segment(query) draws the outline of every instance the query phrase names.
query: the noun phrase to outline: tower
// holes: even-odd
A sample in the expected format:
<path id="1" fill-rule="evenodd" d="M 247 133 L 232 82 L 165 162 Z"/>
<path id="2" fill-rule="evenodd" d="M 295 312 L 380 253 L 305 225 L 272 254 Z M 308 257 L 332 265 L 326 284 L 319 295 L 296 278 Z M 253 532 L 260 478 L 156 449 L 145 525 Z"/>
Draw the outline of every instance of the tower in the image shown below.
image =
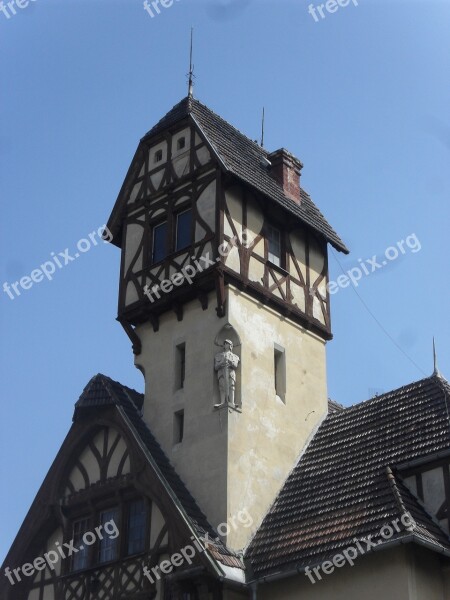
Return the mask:
<path id="1" fill-rule="evenodd" d="M 253 530 L 232 526 L 238 512 L 246 510 L 257 528 L 306 445 L 327 412 L 325 344 L 331 338 L 330 301 L 328 290 L 327 243 L 346 253 L 346 247 L 300 185 L 301 162 L 285 149 L 268 153 L 190 95 L 174 107 L 141 139 L 108 223 L 113 243 L 122 250 L 119 292 L 118 318 L 133 343 L 135 363 L 145 376 L 144 419 L 212 525 L 227 524 L 227 545 L 236 551 L 246 547 Z"/>

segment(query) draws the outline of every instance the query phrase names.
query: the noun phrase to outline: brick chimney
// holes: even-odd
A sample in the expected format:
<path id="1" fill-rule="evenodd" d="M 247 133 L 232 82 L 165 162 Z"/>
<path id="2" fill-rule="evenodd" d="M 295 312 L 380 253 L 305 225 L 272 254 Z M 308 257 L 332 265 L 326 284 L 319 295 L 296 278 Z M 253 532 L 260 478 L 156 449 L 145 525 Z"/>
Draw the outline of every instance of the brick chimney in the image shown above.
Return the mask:
<path id="1" fill-rule="evenodd" d="M 300 187 L 300 173 L 303 166 L 300 160 L 294 156 L 285 149 L 282 148 L 268 155 L 268 158 L 272 164 L 269 171 L 272 175 L 281 185 L 284 191 L 285 195 L 297 204 L 301 204 Z"/>

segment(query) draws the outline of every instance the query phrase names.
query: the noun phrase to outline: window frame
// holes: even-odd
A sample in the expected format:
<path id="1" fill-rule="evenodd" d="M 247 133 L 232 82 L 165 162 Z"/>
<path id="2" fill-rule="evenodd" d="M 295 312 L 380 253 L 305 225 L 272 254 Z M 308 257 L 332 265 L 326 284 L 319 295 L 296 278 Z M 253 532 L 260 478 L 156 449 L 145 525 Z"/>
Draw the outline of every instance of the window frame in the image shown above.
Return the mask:
<path id="1" fill-rule="evenodd" d="M 135 556 L 147 551 L 149 536 L 149 528 L 150 512 L 147 500 L 143 497 L 137 497 L 126 502 L 126 533 L 124 541 L 123 558 L 127 558 L 133 556 Z M 131 510 L 132 504 L 142 503 L 144 511 L 144 519 L 142 528 L 143 532 L 143 548 L 130 553 L 130 530 L 131 532 L 130 522 Z"/>
<path id="2" fill-rule="evenodd" d="M 267 223 L 265 229 L 265 235 L 267 243 L 267 261 L 272 265 L 278 268 L 285 270 L 286 261 L 284 243 L 284 239 L 283 230 L 275 225 Z M 271 251 L 271 232 L 277 232 L 279 237 L 278 241 L 279 249 L 279 257 Z M 278 259 L 279 263 L 275 260 L 272 258 Z"/>
<path id="3" fill-rule="evenodd" d="M 177 253 L 182 251 L 192 246 L 193 232 L 193 213 L 192 206 L 187 206 L 181 209 L 174 212 L 174 226 L 173 253 Z M 189 243 L 178 248 L 178 220 L 180 216 L 188 213 L 190 214 L 189 227 Z"/>
<path id="4" fill-rule="evenodd" d="M 171 211 L 170 207 L 165 215 L 161 215 L 157 218 L 149 223 L 150 235 L 150 240 L 149 247 L 147 251 L 148 259 L 150 267 L 164 262 L 170 256 L 189 251 L 195 242 L 194 238 L 195 226 L 194 212 L 192 203 L 190 202 L 184 202 L 179 206 L 173 207 Z M 178 248 L 178 216 L 190 212 L 189 233 L 189 241 L 187 245 Z M 163 257 L 155 261 L 155 230 L 166 224 L 165 247 L 165 252 Z"/>
<path id="5" fill-rule="evenodd" d="M 112 507 L 106 508 L 99 511 L 97 520 L 99 523 L 98 527 L 102 526 L 101 534 L 102 536 L 101 540 L 99 534 L 98 537 L 95 544 L 97 553 L 96 560 L 96 565 L 104 565 L 119 559 L 121 554 L 120 533 L 119 529 L 119 534 L 116 538 L 112 538 L 108 535 L 104 535 L 104 530 L 103 515 L 110 513 L 115 513 L 116 518 L 112 517 L 104 521 L 107 522 L 113 520 L 117 528 L 122 521 L 121 507 L 118 505 Z M 106 544 L 106 549 L 114 548 L 115 555 L 111 558 L 102 559 L 102 552 L 104 544 Z"/>
<path id="6" fill-rule="evenodd" d="M 150 264 L 152 265 L 157 264 L 164 261 L 170 253 L 169 246 L 169 233 L 170 227 L 168 219 L 155 221 L 151 226 L 151 233 Z M 155 257 L 155 232 L 158 227 L 162 227 L 165 224 L 166 228 L 164 239 L 165 251 L 163 257 L 156 260 Z"/>
<path id="7" fill-rule="evenodd" d="M 71 575 L 93 569 L 102 568 L 107 565 L 125 560 L 133 556 L 138 556 L 149 551 L 151 518 L 151 508 L 152 502 L 145 496 L 140 495 L 130 489 L 125 495 L 123 501 L 109 502 L 105 499 L 98 499 L 95 503 L 90 512 L 85 511 L 81 512 L 77 509 L 73 516 L 69 517 L 70 524 L 66 530 L 64 540 L 68 542 L 73 541 L 74 547 L 78 549 L 80 545 L 84 545 L 85 557 L 82 565 L 77 565 L 76 561 L 80 559 L 81 552 L 73 553 L 70 559 L 64 568 L 64 574 Z M 128 550 L 130 541 L 129 536 L 130 529 L 129 524 L 129 517 L 132 503 L 143 501 L 144 514 L 143 543 L 142 549 L 129 555 Z M 112 539 L 105 531 L 103 525 L 111 520 L 113 518 L 120 535 Z M 102 546 L 104 542 L 112 542 L 115 547 L 115 556 L 102 559 Z M 82 537 L 86 532 L 90 532 L 96 537 L 95 542 L 89 545 L 83 544 Z M 81 528 L 82 532 L 78 540 L 75 536 L 75 527 L 77 523 L 87 523 L 86 528 Z M 115 511 L 115 516 L 109 517 L 102 521 L 102 516 Z"/>
<path id="8" fill-rule="evenodd" d="M 273 353 L 274 351 L 274 385 L 275 393 L 276 397 L 280 399 L 284 403 L 286 403 L 287 376 L 286 367 L 286 352 L 284 348 L 279 345 L 275 343 Z"/>

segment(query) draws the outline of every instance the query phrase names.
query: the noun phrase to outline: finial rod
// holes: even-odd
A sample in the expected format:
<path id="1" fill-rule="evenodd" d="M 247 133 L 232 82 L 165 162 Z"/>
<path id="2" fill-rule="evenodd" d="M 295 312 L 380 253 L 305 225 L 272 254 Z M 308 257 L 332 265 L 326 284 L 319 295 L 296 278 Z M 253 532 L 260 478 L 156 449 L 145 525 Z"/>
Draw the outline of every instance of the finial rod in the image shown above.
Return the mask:
<path id="1" fill-rule="evenodd" d="M 191 27 L 190 51 L 190 59 L 189 80 L 188 95 L 191 99 L 193 96 L 193 86 L 194 88 L 193 80 L 194 74 L 193 76 L 194 71 L 193 58 L 193 27 Z"/>
<path id="2" fill-rule="evenodd" d="M 265 107 L 264 106 L 262 112 L 262 116 L 261 135 L 261 147 L 264 148 L 264 137 L 265 119 Z"/>
<path id="3" fill-rule="evenodd" d="M 437 375 L 441 374 L 439 372 L 437 360 L 437 354 L 436 349 L 435 338 L 433 335 L 433 360 L 434 368 L 433 375 Z"/>

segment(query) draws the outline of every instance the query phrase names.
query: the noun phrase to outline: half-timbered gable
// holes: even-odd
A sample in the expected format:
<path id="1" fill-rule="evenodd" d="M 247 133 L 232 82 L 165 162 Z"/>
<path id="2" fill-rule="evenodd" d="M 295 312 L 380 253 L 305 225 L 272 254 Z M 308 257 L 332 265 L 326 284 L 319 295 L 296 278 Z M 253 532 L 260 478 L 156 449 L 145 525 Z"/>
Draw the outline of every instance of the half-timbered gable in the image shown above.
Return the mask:
<path id="1" fill-rule="evenodd" d="M 220 563 L 236 569 L 242 566 L 224 547 L 175 472 L 140 417 L 141 395 L 99 374 L 88 385 L 76 405 L 74 423 L 23 525 L 18 540 L 11 550 L 6 562 L 10 566 L 12 582 L 3 581 L 2 597 L 6 600 L 135 600 L 182 598 L 184 593 L 203 593 L 205 598 L 216 598 L 215 592 L 217 585 L 210 576 L 221 574 Z M 195 549 L 186 552 L 187 558 L 174 579 L 162 585 L 164 574 L 158 568 L 188 545 Z M 193 570 L 196 576 L 186 578 L 181 572 Z"/>

